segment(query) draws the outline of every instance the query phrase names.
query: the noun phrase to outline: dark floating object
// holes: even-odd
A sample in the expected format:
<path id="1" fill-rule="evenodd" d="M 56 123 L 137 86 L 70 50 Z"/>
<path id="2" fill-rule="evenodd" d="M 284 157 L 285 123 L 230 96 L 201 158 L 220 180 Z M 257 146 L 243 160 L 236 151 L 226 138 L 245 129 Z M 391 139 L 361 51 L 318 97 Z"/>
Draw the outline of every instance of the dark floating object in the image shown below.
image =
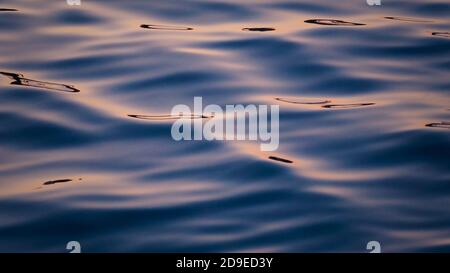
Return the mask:
<path id="1" fill-rule="evenodd" d="M 324 25 L 337 26 L 360 26 L 367 25 L 362 23 L 348 22 L 340 20 L 330 19 L 308 19 L 310 20 L 306 20 L 303 22 L 314 24 Z"/>
<path id="2" fill-rule="evenodd" d="M 286 159 L 274 156 L 269 156 L 268 158 L 272 160 L 281 162 L 291 164 L 293 163 L 293 161 Z"/>
<path id="3" fill-rule="evenodd" d="M 147 29 L 162 30 L 171 30 L 186 31 L 193 30 L 193 28 L 191 27 L 175 26 L 159 25 L 143 24 L 139 27 Z"/>
<path id="4" fill-rule="evenodd" d="M 435 36 L 441 37 L 450 38 L 450 32 L 433 32 L 432 35 Z"/>
<path id="5" fill-rule="evenodd" d="M 61 91 L 66 92 L 72 92 L 76 93 L 81 91 L 70 85 L 55 83 L 41 81 L 25 78 L 23 75 L 14 73 L 4 72 L 0 72 L 0 74 L 1 74 L 13 80 L 14 81 L 9 84 L 16 85 L 26 86 L 40 88 L 51 90 Z"/>
<path id="6" fill-rule="evenodd" d="M 441 128 L 450 129 L 450 122 L 441 122 L 439 123 L 432 123 L 424 125 L 427 127 L 432 127 Z"/>
<path id="7" fill-rule="evenodd" d="M 368 106 L 375 105 L 375 103 L 357 103 L 355 104 L 330 104 L 324 105 L 321 107 L 326 108 L 337 108 L 341 109 L 354 108 Z"/>
<path id="8" fill-rule="evenodd" d="M 0 11 L 8 12 L 12 12 L 19 11 L 17 9 L 7 8 L 0 8 Z"/>
<path id="9" fill-rule="evenodd" d="M 201 119 L 212 118 L 211 116 L 201 115 L 192 114 L 190 115 L 128 115 L 129 117 L 146 120 L 154 120 L 156 121 L 167 120 L 186 119 Z"/>
<path id="10" fill-rule="evenodd" d="M 266 27 L 255 27 L 251 28 L 244 28 L 241 30 L 246 31 L 263 32 L 270 31 L 274 31 L 275 29 L 276 28 Z"/>
<path id="11" fill-rule="evenodd" d="M 430 23 L 434 21 L 425 20 L 422 20 L 413 18 L 401 17 L 395 17 L 390 16 L 386 17 L 383 17 L 386 19 L 402 21 L 409 22 L 426 23 Z"/>
<path id="12" fill-rule="evenodd" d="M 288 103 L 295 104 L 310 105 L 314 105 L 330 103 L 331 102 L 330 100 L 316 101 L 305 101 L 307 100 L 301 101 L 297 101 L 281 98 L 275 98 L 275 100 Z"/>

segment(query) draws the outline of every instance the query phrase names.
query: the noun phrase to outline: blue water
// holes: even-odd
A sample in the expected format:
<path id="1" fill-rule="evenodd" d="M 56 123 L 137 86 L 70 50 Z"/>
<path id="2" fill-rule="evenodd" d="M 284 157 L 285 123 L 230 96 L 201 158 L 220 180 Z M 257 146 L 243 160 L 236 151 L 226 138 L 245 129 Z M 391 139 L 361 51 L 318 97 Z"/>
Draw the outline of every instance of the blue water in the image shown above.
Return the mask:
<path id="1" fill-rule="evenodd" d="M 450 252 L 450 2 L 442 0 L 382 0 L 382 6 L 368 6 L 364 0 L 314 1 L 222 0 L 82 1 L 81 6 L 68 6 L 65 1 L 1 0 L 0 6 L 0 64 L 0 81 L 0 252 L 66 252 L 66 242 L 79 240 L 83 252 L 366 252 L 367 241 L 379 241 L 383 252 Z M 256 142 L 174 141 L 170 133 L 172 120 L 135 119 L 131 115 L 167 115 L 175 104 L 193 105 L 193 96 L 202 96 L 205 104 L 280 104 L 280 148 L 274 152 L 261 152 Z"/>

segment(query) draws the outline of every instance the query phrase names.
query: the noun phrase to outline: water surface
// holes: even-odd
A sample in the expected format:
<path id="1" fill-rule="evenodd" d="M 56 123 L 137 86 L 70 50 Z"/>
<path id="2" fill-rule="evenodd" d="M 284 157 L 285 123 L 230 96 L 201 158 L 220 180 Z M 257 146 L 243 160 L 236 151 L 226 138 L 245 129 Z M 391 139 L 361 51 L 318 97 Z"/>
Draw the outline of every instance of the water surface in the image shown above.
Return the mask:
<path id="1" fill-rule="evenodd" d="M 450 37 L 450 2 L 442 0 L 382 0 L 382 6 L 368 6 L 364 0 L 314 1 L 222 0 L 82 1 L 82 6 L 69 6 L 63 1 L 1 0 L 0 5 L 0 194 L 0 252 L 64 252 L 67 241 L 79 241 L 84 252 L 247 252 L 366 252 L 367 241 L 380 241 L 383 252 L 450 252 Z M 174 117 L 169 112 L 175 104 L 193 105 L 193 96 L 202 96 L 204 104 L 280 104 L 280 148 L 274 152 L 261 152 L 257 142 L 174 141 L 169 134 Z M 209 117 L 192 115 L 192 119 Z"/>

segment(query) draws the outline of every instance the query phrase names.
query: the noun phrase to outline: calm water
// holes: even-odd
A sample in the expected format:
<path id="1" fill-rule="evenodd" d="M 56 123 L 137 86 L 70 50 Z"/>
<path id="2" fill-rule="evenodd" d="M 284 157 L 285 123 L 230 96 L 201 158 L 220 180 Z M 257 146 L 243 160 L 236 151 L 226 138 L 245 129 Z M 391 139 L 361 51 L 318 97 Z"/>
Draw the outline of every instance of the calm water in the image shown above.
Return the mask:
<path id="1" fill-rule="evenodd" d="M 450 251 L 450 2 L 442 0 L 383 0 L 380 7 L 369 7 L 365 0 L 317 1 L 204 0 L 106 1 L 83 0 L 80 7 L 70 7 L 63 1 L 2 0 L 0 6 L 0 175 L 0 251 L 29 252 L 64 252 L 67 241 L 80 241 L 83 252 L 170 252 L 174 251 L 217 252 L 366 252 L 367 241 L 378 240 L 385 252 Z M 193 105 L 193 96 L 202 96 L 205 104 L 280 104 L 280 148 L 275 152 L 261 152 L 257 142 L 173 141 L 170 134 L 172 120 L 137 119 L 132 115 L 164 116 L 178 103 Z"/>

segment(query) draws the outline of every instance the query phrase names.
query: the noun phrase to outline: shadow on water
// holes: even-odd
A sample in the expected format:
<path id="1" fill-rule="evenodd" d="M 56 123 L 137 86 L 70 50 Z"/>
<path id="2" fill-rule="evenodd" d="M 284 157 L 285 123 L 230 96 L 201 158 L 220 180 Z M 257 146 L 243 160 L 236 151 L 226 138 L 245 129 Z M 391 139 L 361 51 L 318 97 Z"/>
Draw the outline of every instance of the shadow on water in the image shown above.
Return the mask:
<path id="1" fill-rule="evenodd" d="M 81 91 L 77 89 L 74 86 L 70 85 L 55 83 L 36 80 L 25 78 L 23 75 L 14 73 L 4 72 L 0 72 L 0 74 L 1 74 L 13 80 L 14 81 L 9 84 L 13 85 L 17 85 L 31 87 L 39 88 L 58 91 L 76 93 Z"/>
<path id="2" fill-rule="evenodd" d="M 304 21 L 306 23 L 322 25 L 333 26 L 362 26 L 367 25 L 362 23 L 349 22 L 340 20 L 330 19 L 309 19 Z"/>

